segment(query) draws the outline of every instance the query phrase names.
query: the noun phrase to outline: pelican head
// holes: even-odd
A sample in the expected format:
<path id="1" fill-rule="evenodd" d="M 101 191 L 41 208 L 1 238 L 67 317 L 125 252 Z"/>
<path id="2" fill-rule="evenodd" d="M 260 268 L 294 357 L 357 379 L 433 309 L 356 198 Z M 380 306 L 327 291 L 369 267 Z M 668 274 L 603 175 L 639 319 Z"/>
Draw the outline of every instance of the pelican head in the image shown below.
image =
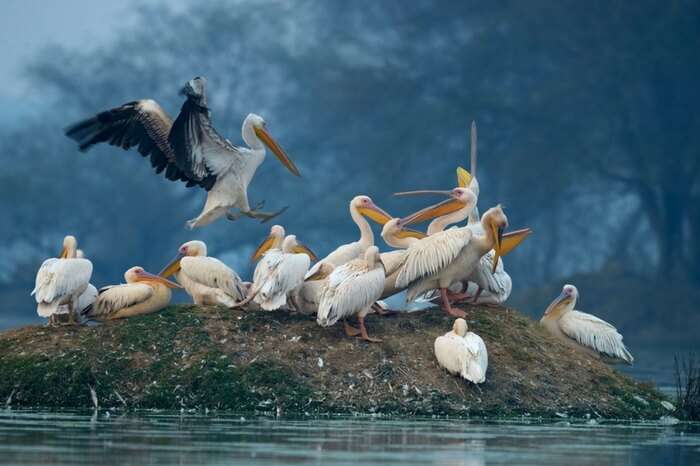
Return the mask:
<path id="1" fill-rule="evenodd" d="M 462 337 L 466 336 L 466 335 L 468 331 L 468 326 L 466 320 L 462 318 L 457 318 L 459 319 L 456 319 L 453 325 L 453 332 L 457 335 Z"/>
<path id="2" fill-rule="evenodd" d="M 573 309 L 576 303 L 578 296 L 578 290 L 574 285 L 566 284 L 562 289 L 562 291 L 558 297 L 549 305 L 545 311 L 545 315 L 558 311 L 563 312 Z"/>
<path id="3" fill-rule="evenodd" d="M 420 223 L 438 217 L 450 214 L 463 209 L 469 211 L 475 207 L 477 202 L 477 197 L 469 188 L 461 187 L 457 187 L 450 190 L 424 190 L 394 193 L 398 196 L 411 195 L 434 194 L 448 196 L 448 199 L 437 204 L 432 205 L 410 215 L 402 220 L 405 225 Z"/>
<path id="4" fill-rule="evenodd" d="M 382 209 L 376 205 L 370 197 L 365 195 L 358 195 L 353 198 L 350 203 L 350 212 L 356 211 L 363 216 L 381 225 L 383 225 L 392 218 L 390 215 Z"/>
<path id="5" fill-rule="evenodd" d="M 502 249 L 503 241 L 503 235 L 505 230 L 508 226 L 508 220 L 500 204 L 487 210 L 482 217 L 481 223 L 485 231 L 492 236 L 494 243 L 494 247 L 493 248 L 495 252 L 493 259 L 492 273 L 495 273 L 499 258 L 503 253 Z"/>
<path id="6" fill-rule="evenodd" d="M 206 98 L 205 94 L 207 81 L 206 78 L 197 76 L 187 82 L 181 90 L 180 93 L 190 98 L 200 101 L 200 103 L 204 103 Z"/>
<path id="7" fill-rule="evenodd" d="M 409 238 L 422 239 L 426 237 L 427 235 L 419 231 L 407 228 L 406 228 L 406 219 L 396 218 L 392 218 L 385 223 L 382 229 L 381 236 L 388 245 L 394 247 L 404 247 L 395 242 L 396 239 L 405 239 Z"/>
<path id="8" fill-rule="evenodd" d="M 59 258 L 75 258 L 77 254 L 77 240 L 73 235 L 68 235 L 64 237 L 63 243 L 63 247 L 59 255 Z"/>
<path id="9" fill-rule="evenodd" d="M 297 240 L 296 235 L 289 235 L 284 238 L 282 245 L 282 251 L 286 253 L 299 254 L 307 254 L 312 261 L 317 260 L 317 256 L 305 245 L 301 243 Z"/>
<path id="10" fill-rule="evenodd" d="M 327 262 L 321 262 L 318 267 L 315 273 L 305 279 L 305 282 L 322 280 L 329 276 L 333 271 L 334 267 L 331 263 Z"/>
<path id="11" fill-rule="evenodd" d="M 169 280 L 162 276 L 149 273 L 139 266 L 136 266 L 129 269 L 124 273 L 124 277 L 127 283 L 131 284 L 134 283 L 160 284 L 170 288 L 181 288 L 179 285 Z"/>
<path id="12" fill-rule="evenodd" d="M 285 237 L 285 231 L 283 227 L 279 225 L 273 225 L 270 230 L 268 237 L 258 246 L 251 257 L 251 261 L 255 262 L 261 258 L 269 249 L 276 248 L 281 248 L 282 243 Z"/>
<path id="13" fill-rule="evenodd" d="M 180 262 L 183 258 L 188 256 L 193 257 L 207 257 L 207 249 L 206 245 L 203 241 L 193 240 L 182 244 L 178 250 L 178 254 L 163 268 L 159 274 L 162 277 L 169 277 L 180 270 Z"/>
<path id="14" fill-rule="evenodd" d="M 261 142 L 270 149 L 279 160 L 290 172 L 296 176 L 301 176 L 299 171 L 293 162 L 270 134 L 267 129 L 267 125 L 264 119 L 257 114 L 249 113 L 245 119 L 242 126 L 242 137 L 246 144 L 254 149 L 258 149 L 262 148 Z"/>

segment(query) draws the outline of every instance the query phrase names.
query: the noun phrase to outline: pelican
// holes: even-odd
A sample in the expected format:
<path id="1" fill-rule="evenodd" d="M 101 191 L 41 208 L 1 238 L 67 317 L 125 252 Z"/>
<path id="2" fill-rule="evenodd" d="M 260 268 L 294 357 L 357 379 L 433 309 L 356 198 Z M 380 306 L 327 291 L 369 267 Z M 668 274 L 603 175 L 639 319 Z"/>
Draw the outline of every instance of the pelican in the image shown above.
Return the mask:
<path id="1" fill-rule="evenodd" d="M 242 282 L 238 274 L 218 259 L 207 256 L 207 246 L 203 241 L 188 241 L 181 245 L 175 258 L 161 271 L 160 275 L 166 278 L 174 274 L 177 281 L 193 299 L 194 303 L 198 305 L 223 305 L 231 308 L 246 295 L 242 287 Z"/>
<path id="2" fill-rule="evenodd" d="M 127 284 L 106 287 L 101 289 L 95 302 L 83 312 L 84 317 L 90 320 L 104 321 L 129 317 L 157 312 L 169 305 L 171 298 L 171 288 L 180 288 L 179 285 L 163 277 L 146 272 L 142 267 L 136 266 L 127 270 L 124 275 Z"/>
<path id="3" fill-rule="evenodd" d="M 86 289 L 79 297 L 76 305 L 75 314 L 80 315 L 84 309 L 85 309 L 94 302 L 98 294 L 98 291 L 96 287 L 90 283 L 89 283 Z M 85 259 L 86 257 L 83 250 L 77 248 L 76 253 L 76 258 L 81 259 Z M 69 314 L 69 310 L 67 305 L 63 305 L 60 308 L 59 314 Z"/>
<path id="4" fill-rule="evenodd" d="M 313 314 L 317 313 L 321 296 L 321 291 L 326 283 L 326 279 L 334 271 L 334 266 L 327 262 L 321 264 L 315 273 L 305 279 L 302 285 L 295 292 L 291 301 L 295 309 L 302 314 Z"/>
<path id="5" fill-rule="evenodd" d="M 447 370 L 452 375 L 459 375 L 463 378 L 476 384 L 485 382 L 488 363 L 488 356 L 487 349 L 481 337 L 468 330 L 467 322 L 461 318 L 457 318 L 454 323 L 452 331 L 436 338 L 434 345 L 435 355 L 440 366 Z"/>
<path id="6" fill-rule="evenodd" d="M 634 359 L 623 343 L 623 338 L 614 326 L 593 315 L 574 310 L 578 297 L 578 290 L 574 285 L 566 284 L 563 288 L 561 294 L 547 307 L 540 322 L 552 335 L 577 349 L 611 364 L 623 363 L 632 365 Z"/>
<path id="7" fill-rule="evenodd" d="M 73 236 L 69 235 L 64 238 L 62 250 L 58 258 L 51 258 L 44 261 L 38 271 L 36 277 L 35 287 L 31 294 L 35 297 L 38 315 L 49 319 L 49 324 L 53 325 L 57 323 L 57 315 L 63 312 L 62 306 L 67 306 L 68 322 L 74 323 L 79 304 L 79 299 L 88 288 L 93 268 L 91 262 L 84 258 L 77 258 L 77 239 Z"/>
<path id="8" fill-rule="evenodd" d="M 167 179 L 174 181 L 183 181 L 189 186 L 198 185 L 207 191 L 207 200 L 200 215 L 186 223 L 189 229 L 209 224 L 225 215 L 233 221 L 243 215 L 266 221 L 279 214 L 285 209 L 272 213 L 257 210 L 262 204 L 251 210 L 248 202 L 247 189 L 258 167 L 264 161 L 266 145 L 292 174 L 300 176 L 298 169 L 268 132 L 263 118 L 251 113 L 245 119 L 242 126 L 242 139 L 249 147 L 234 146 L 217 132 L 211 122 L 206 93 L 206 78 L 196 77 L 187 83 L 181 91 L 187 98 L 174 122 L 157 102 L 149 99 L 134 101 L 100 113 L 93 117 L 79 122 L 66 129 L 66 135 L 78 142 L 81 151 L 85 151 L 98 143 L 105 142 L 128 150 L 135 146 L 144 157 L 149 156 L 152 164 L 157 173 L 164 171 Z M 240 210 L 235 213 L 229 212 L 233 207 Z"/>
<path id="9" fill-rule="evenodd" d="M 322 263 L 329 263 L 335 267 L 342 265 L 353 259 L 361 257 L 367 249 L 374 244 L 374 235 L 371 226 L 365 218 L 366 217 L 382 225 L 392 217 L 375 204 L 370 197 L 363 195 L 353 197 L 349 205 L 349 209 L 351 217 L 360 230 L 360 237 L 358 241 L 342 245 L 321 260 L 313 267 L 309 271 L 307 277 L 315 274 Z"/>
<path id="10" fill-rule="evenodd" d="M 384 289 L 385 271 L 376 246 L 371 246 L 364 252 L 364 258 L 356 258 L 333 270 L 322 289 L 316 322 L 323 327 L 331 326 L 341 319 L 344 323 L 346 333 L 350 336 L 360 335 L 362 339 L 371 342 L 381 342 L 381 340 L 368 336 L 364 320 L 366 315 L 370 312 L 375 302 L 379 300 Z M 346 323 L 346 319 L 357 313 L 360 329 L 358 331 Z"/>
<path id="11" fill-rule="evenodd" d="M 287 235 L 282 242 L 281 249 L 274 248 L 267 251 L 258 264 L 254 273 L 253 285 L 247 297 L 242 301 L 236 304 L 237 307 L 245 305 L 252 300 L 260 305 L 264 310 L 275 310 L 287 305 L 287 295 L 302 285 L 305 276 L 310 266 L 311 261 L 316 259 L 314 253 L 306 246 L 298 242 L 295 235 Z"/>
<path id="12" fill-rule="evenodd" d="M 507 218 L 499 205 L 488 210 L 482 217 L 481 223 L 485 230 L 485 235 L 474 235 L 469 227 L 455 228 L 436 233 L 408 247 L 405 264 L 401 268 L 396 279 L 397 287 L 409 287 L 407 298 L 409 302 L 428 290 L 439 289 L 443 308 L 448 314 L 458 317 L 465 317 L 464 311 L 452 308 L 448 294 L 448 288 L 452 283 L 465 280 L 477 265 L 481 257 L 491 249 L 495 250 L 492 269 L 496 268 L 499 258 L 503 255 L 502 246 L 502 232 L 508 225 Z M 434 207 L 425 209 L 405 219 L 402 223 L 408 225 L 431 215 L 433 210 L 440 207 L 442 202 Z M 477 198 L 467 189 L 467 204 L 473 208 Z"/>
<path id="13" fill-rule="evenodd" d="M 281 225 L 273 225 L 267 238 L 260 244 L 251 257 L 251 261 L 255 262 L 262 258 L 266 252 L 272 249 L 281 249 L 282 243 L 286 235 L 285 230 Z"/>

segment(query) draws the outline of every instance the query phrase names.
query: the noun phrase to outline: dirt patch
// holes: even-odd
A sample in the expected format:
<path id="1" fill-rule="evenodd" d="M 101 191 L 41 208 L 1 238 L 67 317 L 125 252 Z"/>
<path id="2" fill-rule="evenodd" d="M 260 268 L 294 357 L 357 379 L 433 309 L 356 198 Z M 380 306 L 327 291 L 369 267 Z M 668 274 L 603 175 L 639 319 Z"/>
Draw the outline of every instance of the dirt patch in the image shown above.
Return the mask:
<path id="1" fill-rule="evenodd" d="M 223 409 L 241 412 L 260 411 L 292 414 L 359 413 L 380 413 L 389 415 L 532 416 L 594 416 L 610 418 L 657 418 L 664 414 L 661 395 L 652 387 L 640 383 L 550 337 L 535 322 L 512 309 L 465 306 L 470 329 L 482 336 L 489 350 L 489 366 L 486 383 L 476 386 L 441 371 L 433 356 L 433 339 L 451 329 L 452 320 L 436 309 L 390 317 L 371 316 L 367 323 L 371 334 L 385 341 L 374 345 L 346 337 L 340 325 L 325 330 L 317 325 L 312 317 L 278 312 L 248 312 L 180 304 L 154 315 L 138 317 L 94 327 L 64 328 L 30 327 L 0 333 L 0 400 L 9 399 L 12 406 L 51 407 L 92 407 L 89 388 L 94 388 L 103 407 L 179 409 Z"/>

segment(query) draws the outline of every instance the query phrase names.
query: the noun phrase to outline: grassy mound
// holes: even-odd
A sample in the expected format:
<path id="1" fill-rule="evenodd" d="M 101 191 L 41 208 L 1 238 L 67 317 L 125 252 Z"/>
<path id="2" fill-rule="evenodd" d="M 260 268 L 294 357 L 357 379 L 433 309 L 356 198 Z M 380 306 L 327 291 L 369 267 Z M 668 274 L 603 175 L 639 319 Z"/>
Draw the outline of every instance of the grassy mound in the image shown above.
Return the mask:
<path id="1" fill-rule="evenodd" d="M 658 418 L 667 412 L 660 403 L 664 400 L 653 387 L 639 383 L 601 363 L 575 351 L 550 337 L 535 322 L 512 309 L 466 306 L 470 328 L 484 338 L 490 354 L 486 383 L 475 386 L 442 371 L 433 357 L 433 340 L 450 329 L 453 321 L 437 309 L 384 318 L 375 316 L 367 321 L 371 335 L 385 339 L 383 343 L 370 344 L 345 336 L 340 325 L 329 329 L 319 328 L 311 317 L 292 315 L 282 312 L 244 312 L 215 307 L 175 305 L 159 313 L 91 327 L 28 327 L 0 333 L 0 399 L 15 407 L 92 407 L 91 390 L 96 394 L 101 407 L 177 409 L 216 409 L 240 412 L 272 412 L 288 414 L 319 414 L 380 413 L 390 415 L 448 415 L 497 417 L 519 415 L 624 418 Z"/>

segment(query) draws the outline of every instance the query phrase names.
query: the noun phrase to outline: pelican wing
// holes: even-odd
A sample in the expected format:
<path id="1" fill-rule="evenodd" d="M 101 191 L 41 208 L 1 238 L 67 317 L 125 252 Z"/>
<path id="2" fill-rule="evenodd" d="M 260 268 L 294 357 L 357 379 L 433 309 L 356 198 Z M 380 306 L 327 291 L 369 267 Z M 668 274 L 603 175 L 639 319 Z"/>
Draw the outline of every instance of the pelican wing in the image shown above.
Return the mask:
<path id="1" fill-rule="evenodd" d="M 217 178 L 231 172 L 236 173 L 241 172 L 245 165 L 245 161 L 239 149 L 234 146 L 226 139 L 220 135 L 212 125 L 208 108 L 202 105 L 192 98 L 188 98 L 184 103 L 178 116 L 173 124 L 169 137 L 169 141 L 173 149 L 178 167 L 184 171 L 188 177 L 203 183 L 207 186 L 207 190 L 211 189 Z"/>
<path id="2" fill-rule="evenodd" d="M 92 274 L 92 263 L 86 259 L 54 259 L 45 260 L 37 274 L 35 288 L 32 293 L 35 297 L 37 303 L 50 303 L 57 299 L 83 292 L 88 285 Z"/>
<path id="3" fill-rule="evenodd" d="M 172 121 L 170 117 L 156 101 L 149 99 L 130 102 L 118 107 L 102 112 L 91 118 L 79 122 L 66 129 L 66 135 L 77 142 L 81 151 L 86 151 L 96 144 L 104 142 L 127 150 L 135 146 L 142 156 L 149 157 L 152 165 L 158 174 L 164 171 L 166 178 L 175 181 L 179 180 L 184 181 L 190 186 L 197 184 L 206 187 L 204 183 L 200 183 L 201 179 L 194 179 L 187 176 L 185 171 L 178 168 L 175 154 L 168 140 L 172 125 Z"/>
<path id="4" fill-rule="evenodd" d="M 240 277 L 230 268 L 218 259 L 211 257 L 185 257 L 180 261 L 181 270 L 189 279 L 199 284 L 212 288 L 220 289 L 229 295 L 239 299 L 246 295 L 242 288 Z"/>
<path id="5" fill-rule="evenodd" d="M 383 267 L 376 267 L 370 270 L 365 259 L 358 259 L 349 262 L 335 269 L 328 278 L 326 283 L 321 292 L 317 321 L 321 326 L 330 326 L 336 323 L 339 319 L 348 317 L 370 306 L 381 297 L 383 291 L 385 278 Z"/>
<path id="6" fill-rule="evenodd" d="M 625 346 L 623 342 L 623 338 L 621 334 L 617 332 L 616 328 L 607 322 L 593 315 L 574 310 L 563 314 L 559 321 L 560 328 L 566 335 L 575 340 L 580 344 L 602 354 L 617 358 L 631 364 L 634 359 Z"/>
<path id="7" fill-rule="evenodd" d="M 384 265 L 385 271 L 385 276 L 390 276 L 395 272 L 405 263 L 406 255 L 407 255 L 406 250 L 396 250 L 383 253 L 379 256 L 381 260 Z"/>
<path id="8" fill-rule="evenodd" d="M 396 280 L 397 286 L 402 288 L 407 286 L 419 279 L 437 274 L 452 263 L 463 249 L 469 242 L 472 236 L 471 230 L 467 228 L 455 228 L 436 233 L 411 245 L 407 250 L 406 260 L 399 273 Z"/>
<path id="9" fill-rule="evenodd" d="M 296 254 L 279 252 L 271 255 L 269 250 L 260 262 L 266 262 L 259 276 L 257 268 L 254 287 L 258 288 L 258 293 L 255 297 L 255 301 L 268 311 L 282 307 L 286 302 L 286 294 L 299 286 L 303 283 L 304 277 L 310 266 L 310 257 L 305 254 Z"/>
<path id="10" fill-rule="evenodd" d="M 467 358 L 468 352 L 466 343 L 464 339 L 456 335 L 452 332 L 449 332 L 444 335 L 437 337 L 434 343 L 434 350 L 436 358 L 440 366 L 447 370 L 450 374 L 463 374 L 467 365 Z"/>
<path id="11" fill-rule="evenodd" d="M 113 286 L 101 290 L 97 298 L 94 303 L 83 311 L 83 315 L 90 317 L 107 317 L 122 309 L 136 305 L 145 301 L 152 297 L 155 291 L 151 286 L 141 283 L 132 283 Z"/>
<path id="12" fill-rule="evenodd" d="M 462 376 L 466 379 L 474 383 L 480 383 L 484 382 L 488 365 L 488 353 L 484 342 L 479 336 L 469 331 L 465 336 L 464 339 L 467 350 L 467 354 L 466 358 L 467 362 Z"/>
<path id="13" fill-rule="evenodd" d="M 501 302 L 505 301 L 509 296 L 512 289 L 512 280 L 504 268 L 503 259 L 499 260 L 495 273 L 492 273 L 492 263 L 495 252 L 491 250 L 481 257 L 477 266 L 468 278 L 468 280 L 477 284 L 491 295 L 488 300 L 483 300 L 486 302 L 491 302 L 494 296 Z"/>

